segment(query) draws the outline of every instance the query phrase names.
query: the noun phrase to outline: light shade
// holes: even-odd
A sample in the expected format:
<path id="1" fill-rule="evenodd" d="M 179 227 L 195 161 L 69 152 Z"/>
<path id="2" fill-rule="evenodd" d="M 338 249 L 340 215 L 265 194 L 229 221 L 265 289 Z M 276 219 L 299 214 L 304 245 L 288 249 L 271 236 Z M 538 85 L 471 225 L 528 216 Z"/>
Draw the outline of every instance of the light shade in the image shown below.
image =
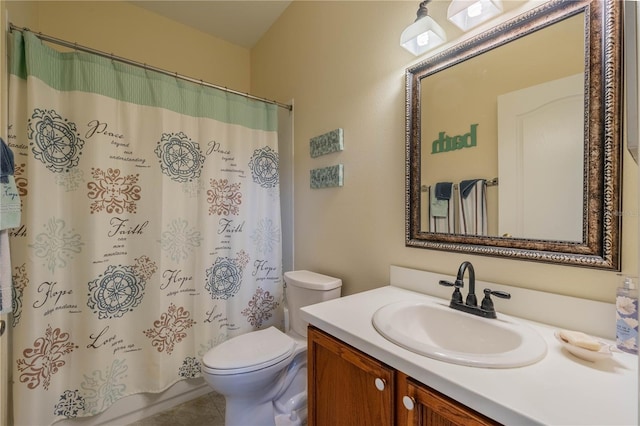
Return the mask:
<path id="1" fill-rule="evenodd" d="M 502 2 L 499 0 L 453 0 L 448 8 L 447 15 L 448 19 L 462 30 L 466 31 L 502 13 Z"/>
<path id="2" fill-rule="evenodd" d="M 446 41 L 446 35 L 443 29 L 429 16 L 424 16 L 410 25 L 402 32 L 400 42 L 401 46 L 417 56 L 442 44 Z"/>

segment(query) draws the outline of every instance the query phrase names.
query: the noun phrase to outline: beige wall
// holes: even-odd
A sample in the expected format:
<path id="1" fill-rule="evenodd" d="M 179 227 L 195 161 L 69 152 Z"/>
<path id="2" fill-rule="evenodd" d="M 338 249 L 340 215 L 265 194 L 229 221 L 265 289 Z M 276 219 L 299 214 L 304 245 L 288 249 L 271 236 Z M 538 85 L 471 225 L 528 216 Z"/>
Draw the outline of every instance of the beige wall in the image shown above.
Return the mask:
<path id="1" fill-rule="evenodd" d="M 5 3 L 10 22 L 16 25 L 102 51 L 181 74 L 245 92 L 250 90 L 250 54 L 249 50 L 195 30 L 128 3 L 117 1 L 9 1 Z"/>
<path id="2" fill-rule="evenodd" d="M 611 302 L 620 278 L 612 272 L 410 248 L 404 247 L 404 125 L 404 68 L 420 61 L 399 47 L 400 32 L 415 17 L 416 1 L 295 1 L 251 52 L 183 26 L 124 2 L 5 2 L 10 21 L 17 25 L 159 67 L 272 99 L 295 100 L 295 266 L 336 276 L 344 279 L 344 295 L 388 284 L 390 264 L 435 271 L 453 275 L 462 260 L 472 260 L 478 279 Z M 638 239 L 637 167 L 626 152 L 624 160 L 623 274 L 637 275 Z M 343 152 L 313 159 L 309 155 L 309 138 L 340 127 L 344 129 L 345 148 Z M 310 190 L 308 170 L 338 163 L 345 165 L 345 186 L 337 189 Z"/>
<path id="3" fill-rule="evenodd" d="M 598 300 L 613 301 L 616 288 L 622 279 L 614 272 L 444 252 L 404 247 L 405 123 L 404 114 L 405 100 L 404 71 L 409 66 L 423 59 L 414 57 L 399 46 L 400 32 L 414 19 L 417 2 L 394 1 L 376 2 L 356 1 L 304 2 L 293 3 L 251 52 L 253 93 L 275 99 L 295 98 L 295 268 L 313 270 L 343 278 L 345 295 L 388 284 L 388 266 L 392 264 L 454 275 L 462 260 L 472 260 L 478 279 Z M 638 238 L 637 166 L 626 152 L 624 162 L 622 260 L 623 273 L 637 276 Z M 309 156 L 309 139 L 339 127 L 344 129 L 345 151 L 313 159 Z M 309 170 L 339 163 L 345 164 L 345 179 L 343 188 L 313 190 L 309 188 Z"/>

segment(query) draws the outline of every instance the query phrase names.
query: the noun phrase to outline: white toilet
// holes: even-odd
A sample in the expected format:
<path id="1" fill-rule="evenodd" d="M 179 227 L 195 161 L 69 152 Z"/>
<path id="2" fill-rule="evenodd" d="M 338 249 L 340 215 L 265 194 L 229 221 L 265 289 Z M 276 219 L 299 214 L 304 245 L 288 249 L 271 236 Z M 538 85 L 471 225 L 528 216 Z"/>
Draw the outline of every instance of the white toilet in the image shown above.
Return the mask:
<path id="1" fill-rule="evenodd" d="M 342 280 L 303 270 L 286 272 L 284 278 L 286 285 L 285 292 L 288 308 L 285 312 L 285 328 L 289 328 L 286 334 L 274 327 L 248 333 L 232 338 L 213 348 L 204 355 L 202 362 L 202 373 L 209 386 L 226 398 L 225 426 L 268 426 L 300 425 L 306 420 L 307 412 L 307 323 L 301 319 L 299 309 L 305 306 L 340 297 Z"/>

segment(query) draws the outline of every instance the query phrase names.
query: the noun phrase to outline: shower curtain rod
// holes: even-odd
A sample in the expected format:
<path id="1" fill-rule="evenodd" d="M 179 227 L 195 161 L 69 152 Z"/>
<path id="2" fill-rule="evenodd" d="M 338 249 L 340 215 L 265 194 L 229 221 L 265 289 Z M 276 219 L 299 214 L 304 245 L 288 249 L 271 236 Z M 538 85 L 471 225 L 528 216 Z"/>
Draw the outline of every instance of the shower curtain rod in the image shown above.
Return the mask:
<path id="1" fill-rule="evenodd" d="M 274 100 L 270 100 L 217 85 L 173 72 L 125 58 L 117 56 L 111 53 L 104 52 L 96 49 L 80 45 L 40 33 L 36 33 L 26 28 L 21 28 L 10 23 L 10 31 L 17 31 L 21 32 L 25 31 L 30 32 L 41 40 L 56 44 L 76 50 L 94 54 L 130 65 L 154 71 L 166 75 L 226 92 L 242 96 L 251 99 L 274 105 L 292 111 L 294 105 L 280 103 Z"/>

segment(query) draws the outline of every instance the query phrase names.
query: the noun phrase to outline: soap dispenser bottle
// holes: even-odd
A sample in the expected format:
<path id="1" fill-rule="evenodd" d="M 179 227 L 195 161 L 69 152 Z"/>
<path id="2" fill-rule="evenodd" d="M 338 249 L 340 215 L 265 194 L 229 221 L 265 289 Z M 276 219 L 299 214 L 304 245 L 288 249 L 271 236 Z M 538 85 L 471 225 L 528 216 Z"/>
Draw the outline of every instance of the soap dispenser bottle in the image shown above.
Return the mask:
<path id="1" fill-rule="evenodd" d="M 617 289 L 616 300 L 616 342 L 618 349 L 629 353 L 638 354 L 638 291 L 634 282 L 630 277 L 625 277 L 622 286 Z"/>

